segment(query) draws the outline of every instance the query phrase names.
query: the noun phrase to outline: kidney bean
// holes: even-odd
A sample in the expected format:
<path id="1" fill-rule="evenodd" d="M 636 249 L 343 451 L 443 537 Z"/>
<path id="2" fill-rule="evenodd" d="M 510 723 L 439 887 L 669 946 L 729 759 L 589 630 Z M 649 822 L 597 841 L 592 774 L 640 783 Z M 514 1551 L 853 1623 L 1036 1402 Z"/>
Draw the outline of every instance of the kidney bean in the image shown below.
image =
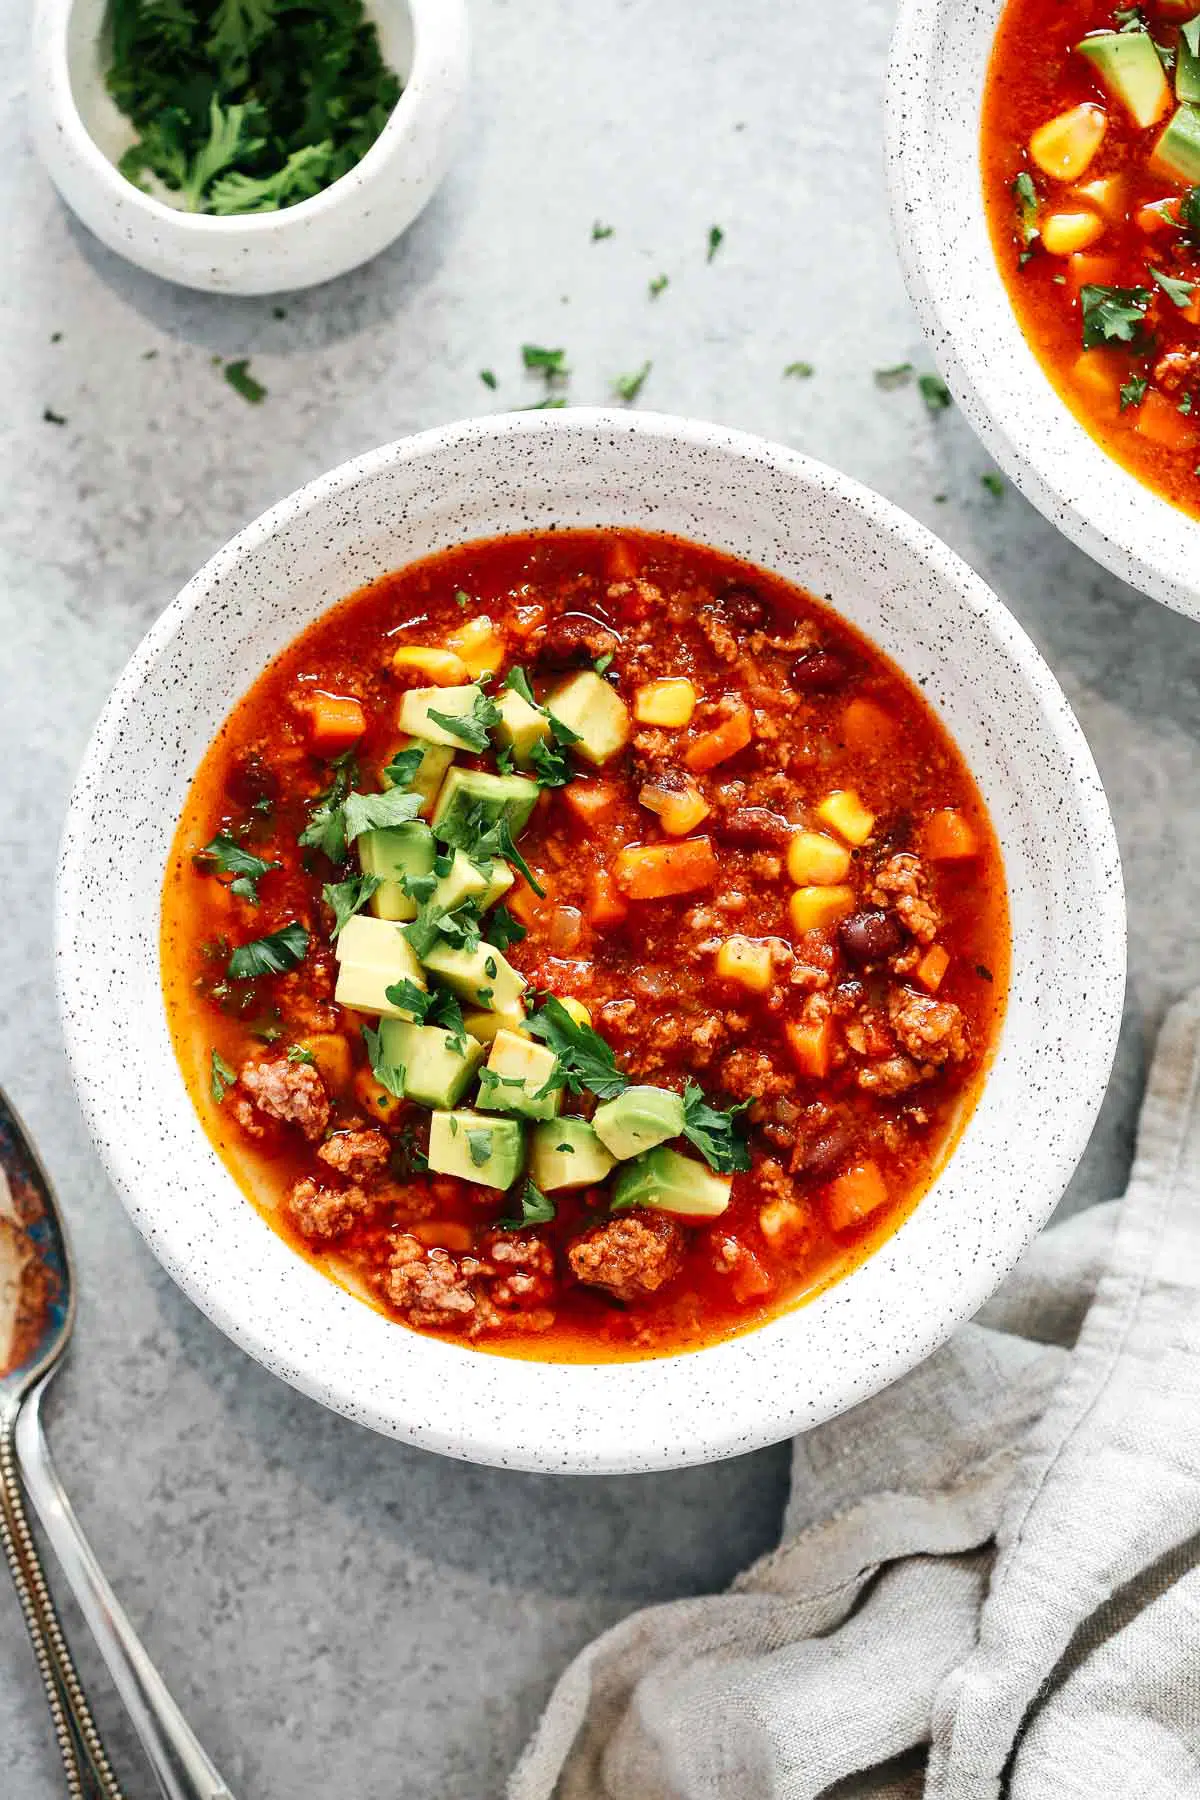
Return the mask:
<path id="1" fill-rule="evenodd" d="M 840 686 L 848 679 L 850 671 L 846 661 L 835 653 L 822 649 L 806 651 L 792 666 L 790 680 L 792 686 L 802 692 L 828 692 Z"/>
<path id="2" fill-rule="evenodd" d="M 880 910 L 870 910 L 857 913 L 843 920 L 839 926 L 839 937 L 844 951 L 852 961 L 863 963 L 882 960 L 897 950 L 902 942 L 902 934 L 899 924 L 891 914 Z"/>
<path id="3" fill-rule="evenodd" d="M 734 583 L 717 597 L 717 604 L 725 620 L 742 631 L 754 631 L 764 629 L 771 615 L 770 603 L 748 587 Z"/>
<path id="4" fill-rule="evenodd" d="M 831 1176 L 848 1157 L 853 1147 L 853 1135 L 849 1127 L 843 1124 L 835 1124 L 805 1145 L 801 1165 L 804 1173 L 815 1178 L 825 1178 Z"/>
<path id="5" fill-rule="evenodd" d="M 263 801 L 273 802 L 279 797 L 280 785 L 276 773 L 267 766 L 257 754 L 252 753 L 234 765 L 226 781 L 226 791 L 236 806 L 250 808 Z"/>
<path id="6" fill-rule="evenodd" d="M 537 663 L 551 668 L 562 669 L 584 666 L 601 656 L 615 652 L 619 641 L 615 633 L 592 617 L 581 613 L 565 613 L 550 620 L 536 654 Z"/>
<path id="7" fill-rule="evenodd" d="M 712 834 L 720 841 L 739 844 L 751 844 L 764 843 L 776 846 L 786 844 L 792 835 L 793 828 L 787 819 L 765 807 L 736 807 L 712 824 Z"/>

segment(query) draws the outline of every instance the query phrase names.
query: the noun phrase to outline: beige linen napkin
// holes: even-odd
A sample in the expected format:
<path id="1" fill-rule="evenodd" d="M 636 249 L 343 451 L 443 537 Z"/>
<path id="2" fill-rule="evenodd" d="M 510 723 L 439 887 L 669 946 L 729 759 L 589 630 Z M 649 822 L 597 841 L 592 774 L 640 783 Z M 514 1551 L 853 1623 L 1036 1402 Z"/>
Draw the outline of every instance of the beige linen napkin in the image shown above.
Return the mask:
<path id="1" fill-rule="evenodd" d="M 1162 1032 L 1143 1109 L 1133 1176 L 1123 1200 L 1094 1207 L 1043 1235 L 993 1302 L 937 1354 L 879 1396 L 795 1442 L 791 1496 L 779 1548 L 745 1573 L 727 1594 L 650 1608 L 609 1630 L 568 1667 L 510 1784 L 510 1800 L 799 1800 L 822 1794 L 961 1800 L 1175 1799 L 1200 1792 L 1200 993 L 1173 1010 Z"/>

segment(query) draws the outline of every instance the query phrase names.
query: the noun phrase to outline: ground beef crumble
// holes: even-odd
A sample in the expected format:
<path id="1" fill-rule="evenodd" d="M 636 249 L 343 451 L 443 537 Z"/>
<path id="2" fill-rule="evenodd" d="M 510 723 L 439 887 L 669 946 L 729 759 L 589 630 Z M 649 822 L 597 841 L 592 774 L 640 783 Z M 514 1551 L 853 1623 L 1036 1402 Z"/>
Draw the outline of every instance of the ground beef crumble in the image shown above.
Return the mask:
<path id="1" fill-rule="evenodd" d="M 259 1111 L 276 1120 L 297 1125 L 309 1141 L 315 1141 L 323 1135 L 329 1123 L 330 1102 L 320 1075 L 312 1064 L 289 1062 L 283 1058 L 245 1062 L 239 1074 L 239 1084 Z"/>
<path id="2" fill-rule="evenodd" d="M 629 1214 L 600 1224 L 576 1240 L 567 1251 L 568 1261 L 576 1277 L 585 1285 L 600 1286 L 620 1301 L 632 1302 L 658 1291 L 678 1273 L 683 1257 L 684 1232 L 672 1219 Z"/>

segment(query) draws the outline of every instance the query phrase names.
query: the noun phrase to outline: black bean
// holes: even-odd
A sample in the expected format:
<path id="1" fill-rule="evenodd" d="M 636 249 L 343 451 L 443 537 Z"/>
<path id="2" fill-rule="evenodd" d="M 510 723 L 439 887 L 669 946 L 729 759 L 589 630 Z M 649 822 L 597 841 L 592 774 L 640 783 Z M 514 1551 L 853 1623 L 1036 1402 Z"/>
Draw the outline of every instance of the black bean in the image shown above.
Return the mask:
<path id="1" fill-rule="evenodd" d="M 790 675 L 791 686 L 803 692 L 829 692 L 840 686 L 848 679 L 850 672 L 847 662 L 835 653 L 822 649 L 815 649 L 806 652 L 793 664 Z"/>
<path id="2" fill-rule="evenodd" d="M 738 807 L 723 815 L 712 827 L 712 833 L 721 841 L 740 844 L 764 843 L 776 846 L 786 844 L 792 835 L 793 828 L 787 819 L 765 807 Z"/>
<path id="3" fill-rule="evenodd" d="M 891 914 L 880 910 L 869 910 L 857 913 L 843 920 L 839 927 L 839 937 L 845 953 L 854 962 L 864 963 L 882 960 L 900 948 L 903 936 L 899 924 Z"/>

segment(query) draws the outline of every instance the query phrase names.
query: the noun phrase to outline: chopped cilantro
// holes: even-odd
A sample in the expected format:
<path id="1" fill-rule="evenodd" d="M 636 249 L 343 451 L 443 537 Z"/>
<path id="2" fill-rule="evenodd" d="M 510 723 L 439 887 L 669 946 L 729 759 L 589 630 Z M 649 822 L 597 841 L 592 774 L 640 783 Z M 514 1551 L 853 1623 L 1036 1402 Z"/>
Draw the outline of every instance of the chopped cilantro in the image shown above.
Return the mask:
<path id="1" fill-rule="evenodd" d="M 227 833 L 217 833 L 193 858 L 198 864 L 211 867 L 216 874 L 234 876 L 229 885 L 231 893 L 254 904 L 258 904 L 257 882 L 268 872 L 281 866 L 278 862 L 269 861 L 246 849 Z"/>
<path id="2" fill-rule="evenodd" d="M 47 405 L 43 409 L 42 415 L 43 421 L 58 426 L 65 426 L 68 422 L 67 417 Z"/>
<path id="3" fill-rule="evenodd" d="M 572 771 L 562 750 L 542 738 L 534 743 L 529 753 L 529 762 L 539 787 L 545 789 L 559 788 L 568 784 L 572 777 Z"/>
<path id="4" fill-rule="evenodd" d="M 724 239 L 724 231 L 719 225 L 714 225 L 709 228 L 707 239 L 706 261 L 711 264 Z"/>
<path id="5" fill-rule="evenodd" d="M 904 362 L 899 364 L 874 370 L 873 378 L 876 386 L 886 392 L 909 383 L 915 369 L 911 362 Z"/>
<path id="6" fill-rule="evenodd" d="M 479 378 L 484 385 L 491 390 L 495 391 L 497 387 L 497 378 L 494 372 L 489 368 L 485 368 L 479 371 Z"/>
<path id="7" fill-rule="evenodd" d="M 253 940 L 234 949 L 229 959 L 228 976 L 235 981 L 250 980 L 263 975 L 283 973 L 299 965 L 307 954 L 309 939 L 308 931 L 296 920 L 277 931 Z"/>
<path id="8" fill-rule="evenodd" d="M 1189 390 L 1183 396 L 1179 402 L 1177 410 L 1184 416 L 1190 416 L 1193 410 L 1194 400 L 1193 392 Z"/>
<path id="9" fill-rule="evenodd" d="M 232 360 L 224 365 L 224 376 L 228 383 L 242 398 L 252 404 L 259 404 L 267 395 L 267 389 L 254 377 L 250 374 L 248 358 Z"/>
<path id="10" fill-rule="evenodd" d="M 1022 248 L 1019 264 L 1023 267 L 1033 254 L 1033 248 L 1040 237 L 1039 213 L 1040 205 L 1038 193 L 1031 174 L 1026 170 L 1021 170 L 1015 178 L 1011 189 L 1017 208 L 1018 232 Z"/>
<path id="11" fill-rule="evenodd" d="M 812 363 L 798 359 L 784 366 L 783 373 L 784 378 L 810 379 L 814 374 L 816 369 Z"/>
<path id="12" fill-rule="evenodd" d="M 347 794 L 342 807 L 346 844 L 353 843 L 364 831 L 389 828 L 415 819 L 423 806 L 422 796 L 393 787 L 378 793 L 351 792 Z"/>
<path id="13" fill-rule="evenodd" d="M 610 225 L 597 221 L 593 223 L 591 230 L 591 240 L 595 242 L 604 240 L 614 235 L 614 228 Z"/>
<path id="14" fill-rule="evenodd" d="M 449 715 L 431 707 L 427 710 L 429 719 L 457 738 L 470 749 L 478 753 L 484 752 L 489 746 L 489 729 L 499 722 L 500 714 L 495 702 L 484 692 L 476 696 L 471 715 L 463 716 Z"/>
<path id="15" fill-rule="evenodd" d="M 566 351 L 562 348 L 549 348 L 527 343 L 521 346 L 522 359 L 524 368 L 529 371 L 542 373 L 547 381 L 564 380 L 568 377 L 569 371 L 565 364 Z"/>
<path id="16" fill-rule="evenodd" d="M 516 848 L 505 813 L 494 815 L 486 805 L 478 801 L 454 816 L 448 829 L 441 827 L 438 834 L 452 848 L 461 849 L 485 874 L 490 872 L 492 860 L 498 859 L 513 863 L 538 895 L 543 897 L 545 892 Z"/>
<path id="17" fill-rule="evenodd" d="M 521 942 L 528 935 L 525 927 L 516 919 L 505 905 L 501 904 L 495 908 L 488 914 L 484 928 L 487 940 L 503 953 L 512 945 Z"/>
<path id="18" fill-rule="evenodd" d="M 530 705 L 537 706 L 525 669 L 515 664 L 508 672 L 502 684 L 503 687 L 514 691 Z"/>
<path id="19" fill-rule="evenodd" d="M 990 494 L 997 499 L 1002 498 L 1005 492 L 1005 484 L 1002 477 L 996 471 L 988 471 L 980 475 L 980 485 Z"/>
<path id="20" fill-rule="evenodd" d="M 928 373 L 919 375 L 917 385 L 929 414 L 936 415 L 952 406 L 952 397 L 949 389 L 943 380 L 935 374 Z"/>
<path id="21" fill-rule="evenodd" d="M 1134 375 L 1119 388 L 1120 412 L 1141 405 L 1149 385 L 1147 377 Z"/>
<path id="22" fill-rule="evenodd" d="M 494 1136 L 492 1128 L 476 1128 L 466 1130 L 466 1139 L 471 1162 L 476 1167 L 481 1167 L 488 1161 L 492 1153 Z"/>
<path id="23" fill-rule="evenodd" d="M 1200 240 L 1200 187 L 1193 186 L 1180 197 L 1179 208 L 1181 221 L 1192 240 Z M 1192 23 L 1200 24 L 1200 19 Z M 1200 58 L 1200 50 L 1196 53 Z"/>
<path id="24" fill-rule="evenodd" d="M 228 1089 L 237 1079 L 236 1072 L 214 1047 L 210 1055 L 210 1086 L 213 1099 L 217 1104 L 221 1104 Z"/>
<path id="25" fill-rule="evenodd" d="M 1157 284 L 1177 308 L 1183 309 L 1189 307 L 1193 295 L 1196 291 L 1198 283 L 1170 276 L 1151 266 L 1150 273 Z"/>
<path id="26" fill-rule="evenodd" d="M 362 1034 L 373 1074 L 377 1082 L 396 1098 L 404 1098 L 406 1071 L 402 1065 L 389 1063 L 384 1056 L 381 1031 L 364 1025 Z"/>
<path id="27" fill-rule="evenodd" d="M 748 1101 L 724 1110 L 716 1109 L 707 1103 L 699 1086 L 689 1079 L 683 1091 L 684 1115 L 683 1133 L 716 1172 L 725 1173 L 749 1169 L 751 1161 L 748 1146 L 735 1127 L 736 1118 L 752 1103 Z"/>
<path id="28" fill-rule="evenodd" d="M 669 285 L 669 277 L 664 273 L 657 276 L 648 283 L 648 295 L 653 299 L 661 295 Z"/>
<path id="29" fill-rule="evenodd" d="M 465 610 L 471 603 L 471 596 L 464 590 L 460 588 L 455 590 L 454 599 L 455 603 L 461 610 Z"/>
<path id="30" fill-rule="evenodd" d="M 312 1052 L 305 1046 L 294 1042 L 286 1051 L 286 1060 L 292 1064 L 315 1065 L 316 1060 Z"/>
<path id="31" fill-rule="evenodd" d="M 564 409 L 567 405 L 567 400 L 561 396 L 546 396 L 519 409 L 524 410 Z"/>
<path id="32" fill-rule="evenodd" d="M 364 873 L 335 884 L 325 884 L 322 891 L 325 901 L 334 910 L 335 922 L 331 936 L 336 939 L 351 917 L 358 913 L 379 887 L 381 878 L 373 874 Z"/>
<path id="33" fill-rule="evenodd" d="M 636 401 L 653 365 L 647 360 L 638 371 L 615 378 L 613 388 L 615 395 L 623 402 L 628 404 Z"/>
<path id="34" fill-rule="evenodd" d="M 595 672 L 602 675 L 606 672 L 613 662 L 613 652 L 606 652 L 595 659 L 592 666 Z"/>
<path id="35" fill-rule="evenodd" d="M 1146 310 L 1151 298 L 1151 290 L 1141 287 L 1121 287 L 1086 283 L 1080 290 L 1082 322 L 1082 340 L 1084 348 L 1094 348 L 1110 342 L 1135 342 L 1142 330 Z"/>
<path id="36" fill-rule="evenodd" d="M 387 786 L 399 788 L 409 788 L 423 761 L 425 752 L 420 744 L 396 752 L 383 771 L 383 780 Z"/>
<path id="37" fill-rule="evenodd" d="M 330 763 L 333 774 L 329 787 L 320 794 L 306 826 L 298 838 L 299 846 L 318 848 L 334 863 L 343 862 L 346 852 L 346 839 L 342 803 L 358 775 L 357 765 L 352 752 L 347 752 Z"/>
<path id="38" fill-rule="evenodd" d="M 546 1091 L 565 1084 L 575 1094 L 587 1090 L 603 1100 L 614 1098 L 629 1085 L 628 1077 L 618 1069 L 611 1048 L 593 1028 L 575 1021 L 556 997 L 547 994 L 539 1008 L 527 1021 L 528 1032 L 542 1041 L 555 1053 L 559 1066 Z"/>
<path id="39" fill-rule="evenodd" d="M 520 1229 L 528 1225 L 551 1222 L 556 1216 L 555 1202 L 538 1188 L 528 1177 L 520 1198 L 521 1211 L 519 1216 L 503 1218 L 497 1222 L 501 1228 L 512 1230 Z"/>

